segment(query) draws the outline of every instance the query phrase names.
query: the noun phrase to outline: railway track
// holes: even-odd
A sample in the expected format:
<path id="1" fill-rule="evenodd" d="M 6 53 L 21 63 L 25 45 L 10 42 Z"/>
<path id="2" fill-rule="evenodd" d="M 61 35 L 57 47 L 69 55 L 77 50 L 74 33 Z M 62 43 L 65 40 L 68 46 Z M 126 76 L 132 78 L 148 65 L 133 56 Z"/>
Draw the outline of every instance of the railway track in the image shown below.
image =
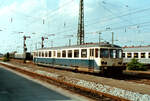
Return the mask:
<path id="1" fill-rule="evenodd" d="M 119 75 L 121 74 L 117 75 L 105 75 L 94 73 L 83 72 L 73 71 L 74 72 L 88 75 L 101 76 L 101 77 L 110 78 L 118 80 L 123 80 L 127 81 L 134 82 L 141 84 L 145 84 L 150 85 L 150 72 L 143 72 L 137 71 L 139 72 L 135 71 L 124 71 L 123 74 Z M 52 72 L 50 71 L 55 71 L 55 69 L 59 71 L 59 70 L 64 71 L 71 71 L 73 70 L 68 70 L 55 67 L 50 67 L 50 68 L 46 66 L 44 67 L 46 68 L 39 68 L 42 70 L 48 71 Z M 26 66 L 32 65 L 30 66 L 32 67 L 36 66 L 30 61 L 26 64 L 24 64 L 22 60 L 17 60 L 13 59 L 11 63 L 16 62 L 14 63 L 20 64 Z"/>
<path id="2" fill-rule="evenodd" d="M 128 101 L 128 100 L 115 96 L 114 96 L 100 92 L 98 92 L 98 91 L 83 87 L 69 83 L 62 80 L 51 77 L 46 76 L 32 72 L 24 70 L 24 69 L 13 67 L 15 66 L 12 66 L 0 63 L 2 65 L 5 67 L 10 68 L 8 69 L 14 70 L 18 72 L 22 73 L 31 77 L 35 79 L 37 79 L 47 82 L 51 84 L 53 84 L 66 89 L 80 94 L 87 97 L 91 98 L 98 101 Z"/>

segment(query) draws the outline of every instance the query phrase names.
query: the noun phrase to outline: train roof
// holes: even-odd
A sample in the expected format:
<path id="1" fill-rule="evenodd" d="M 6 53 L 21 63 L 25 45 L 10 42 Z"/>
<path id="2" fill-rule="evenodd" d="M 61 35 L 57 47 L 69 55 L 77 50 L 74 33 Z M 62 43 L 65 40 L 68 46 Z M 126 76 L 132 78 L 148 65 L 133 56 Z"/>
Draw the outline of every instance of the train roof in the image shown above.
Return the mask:
<path id="1" fill-rule="evenodd" d="M 130 46 L 126 47 L 128 46 L 124 47 L 123 46 L 123 51 L 126 52 L 145 52 L 150 51 L 150 46 L 149 45 L 147 46 Z"/>
<path id="2" fill-rule="evenodd" d="M 82 48 L 95 47 L 112 47 L 112 44 L 111 44 L 107 42 L 102 42 L 100 43 L 88 43 L 81 45 L 75 45 L 67 46 L 53 47 L 48 48 L 38 49 L 39 50 L 51 49 L 54 50 L 61 49 L 74 48 Z M 121 48 L 121 47 L 117 45 L 113 45 L 113 47 L 117 48 Z"/>

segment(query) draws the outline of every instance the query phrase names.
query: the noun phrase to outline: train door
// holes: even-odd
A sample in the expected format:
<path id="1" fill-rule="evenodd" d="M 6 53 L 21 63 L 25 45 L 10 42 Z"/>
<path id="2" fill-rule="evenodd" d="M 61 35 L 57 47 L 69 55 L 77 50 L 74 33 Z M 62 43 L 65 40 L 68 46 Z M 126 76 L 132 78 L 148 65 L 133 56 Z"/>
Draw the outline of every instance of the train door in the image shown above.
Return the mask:
<path id="1" fill-rule="evenodd" d="M 55 63 L 56 51 L 53 51 L 52 56 L 52 64 L 54 67 Z"/>
<path id="2" fill-rule="evenodd" d="M 91 48 L 89 51 L 89 67 L 90 69 L 94 69 L 94 48 Z"/>

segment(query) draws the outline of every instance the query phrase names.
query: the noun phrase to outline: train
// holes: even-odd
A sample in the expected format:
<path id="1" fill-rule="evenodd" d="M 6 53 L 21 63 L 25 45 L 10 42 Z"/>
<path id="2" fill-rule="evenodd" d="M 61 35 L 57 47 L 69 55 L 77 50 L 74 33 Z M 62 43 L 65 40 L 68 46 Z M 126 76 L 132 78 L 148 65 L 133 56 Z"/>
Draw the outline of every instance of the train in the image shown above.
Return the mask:
<path id="1" fill-rule="evenodd" d="M 126 67 L 123 63 L 122 52 L 122 47 L 121 47 L 117 45 L 113 45 L 107 42 L 103 42 L 99 43 L 91 43 L 80 45 L 76 45 L 59 47 L 55 47 L 38 49 L 33 52 L 33 62 L 38 65 L 40 65 L 51 66 L 65 69 L 69 69 L 77 71 L 91 72 L 94 73 L 122 73 L 122 71 L 126 69 Z"/>
<path id="2" fill-rule="evenodd" d="M 24 53 L 15 53 L 14 55 L 14 59 L 18 59 L 23 60 L 25 56 Z M 28 52 L 26 52 L 26 60 L 32 60 L 33 58 L 33 57 L 32 53 Z"/>
<path id="3" fill-rule="evenodd" d="M 149 45 L 147 46 L 130 46 L 126 47 L 128 46 L 123 47 L 123 56 L 122 54 L 124 63 L 126 63 L 130 62 L 133 58 L 138 59 L 138 60 L 140 63 L 144 63 L 146 65 L 150 65 L 150 46 Z"/>
<path id="4" fill-rule="evenodd" d="M 10 52 L 12 53 L 8 53 L 9 55 L 10 60 L 11 59 L 15 59 L 24 60 L 24 53 Z M 33 60 L 33 56 L 32 53 L 28 52 L 26 52 L 26 60 Z"/>

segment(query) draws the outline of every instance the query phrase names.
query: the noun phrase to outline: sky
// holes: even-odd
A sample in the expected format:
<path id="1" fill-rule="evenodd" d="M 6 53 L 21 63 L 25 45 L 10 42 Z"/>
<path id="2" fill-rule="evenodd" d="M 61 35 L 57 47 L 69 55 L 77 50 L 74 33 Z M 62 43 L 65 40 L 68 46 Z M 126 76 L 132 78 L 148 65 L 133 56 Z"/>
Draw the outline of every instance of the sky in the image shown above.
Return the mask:
<path id="1" fill-rule="evenodd" d="M 41 37 L 48 37 L 48 39 L 45 39 L 44 42 L 45 47 L 58 46 L 64 46 L 69 45 L 69 39 L 71 39 L 71 43 L 72 45 L 77 43 L 77 34 L 79 11 L 79 0 L 0 0 L 0 53 L 12 52 L 15 51 L 19 52 L 23 52 L 23 36 L 31 36 L 26 41 L 27 47 L 29 52 L 33 51 L 36 49 L 41 47 Z M 150 45 L 150 16 L 149 18 L 150 12 L 150 6 L 149 8 L 150 0 L 84 0 L 84 13 L 85 35 L 85 43 L 92 42 L 98 42 L 99 40 L 98 33 L 101 32 L 101 41 L 106 42 L 111 42 L 112 36 L 112 32 L 114 32 L 114 38 L 115 42 L 114 43 L 118 45 L 123 46 L 128 45 L 126 46 Z"/>

